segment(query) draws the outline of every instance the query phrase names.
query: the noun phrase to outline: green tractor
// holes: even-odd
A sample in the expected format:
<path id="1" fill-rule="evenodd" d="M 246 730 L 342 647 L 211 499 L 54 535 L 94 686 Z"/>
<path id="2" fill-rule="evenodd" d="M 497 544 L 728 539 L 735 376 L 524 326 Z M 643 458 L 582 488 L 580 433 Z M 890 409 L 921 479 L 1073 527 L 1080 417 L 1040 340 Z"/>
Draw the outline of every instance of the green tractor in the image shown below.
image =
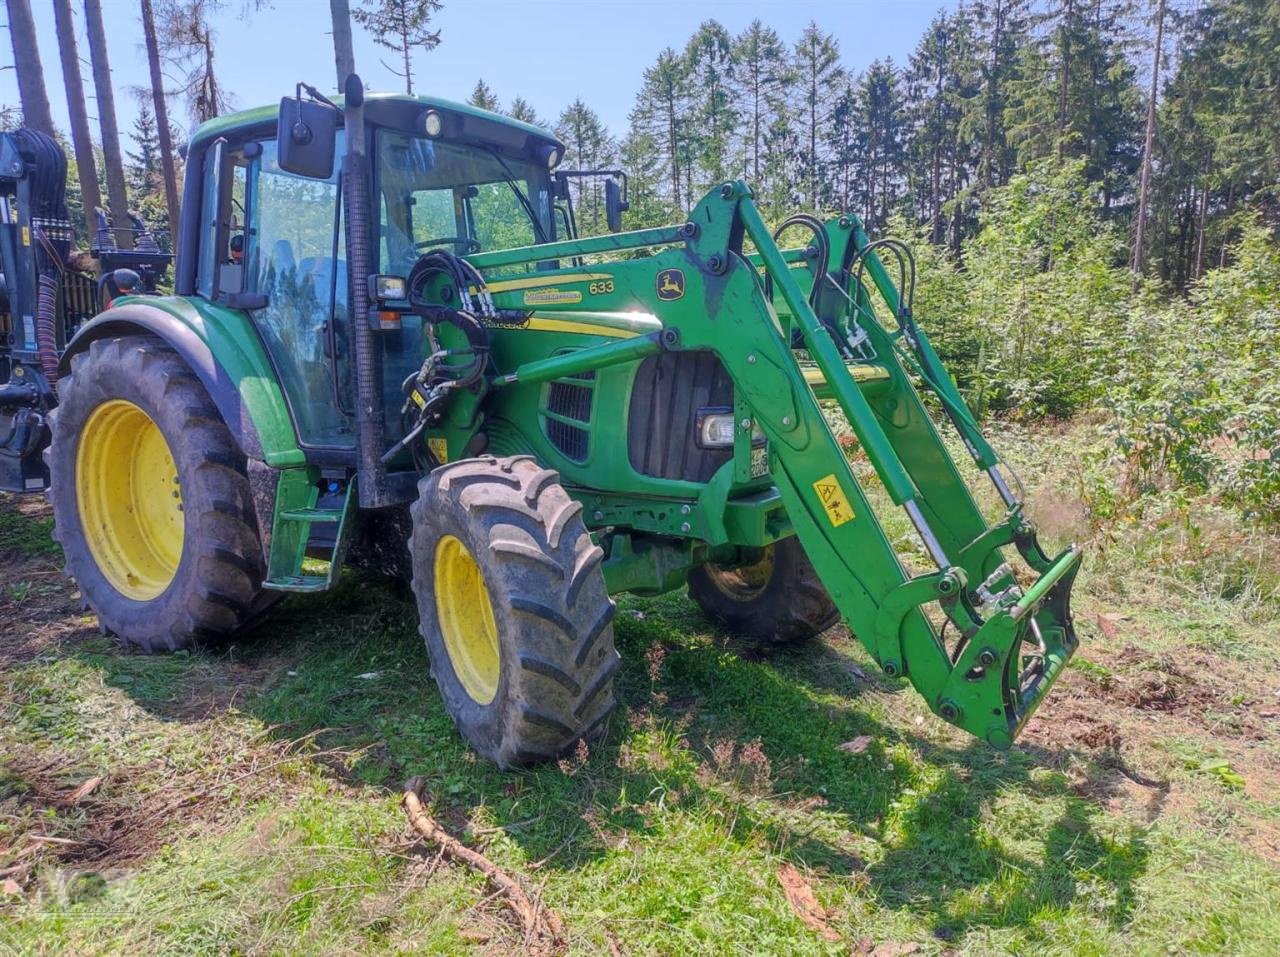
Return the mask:
<path id="1" fill-rule="evenodd" d="M 173 296 L 122 295 L 78 330 L 61 351 L 47 460 L 57 537 L 83 594 L 105 629 L 151 652 L 225 640 L 260 620 L 281 595 L 330 589 L 347 562 L 411 580 L 434 677 L 456 726 L 478 753 L 504 766 L 544 761 L 599 733 L 614 706 L 613 594 L 655 595 L 683 587 L 709 617 L 768 643 L 802 642 L 843 619 L 887 674 L 907 678 L 942 719 L 1007 749 L 1077 648 L 1068 600 L 1081 552 L 1045 555 L 1017 495 L 910 308 L 914 265 L 900 242 L 870 239 L 856 217 L 792 217 L 782 225 L 813 234 L 803 248 L 780 249 L 741 182 L 719 184 L 678 225 L 619 232 L 628 189 L 621 171 L 556 171 L 565 147 L 544 131 L 513 119 L 426 97 L 366 95 L 355 77 L 337 104 L 312 91 L 204 124 L 190 143 Z M 919 536 L 930 567 L 909 573 L 886 535 L 826 415 L 843 418 L 893 507 L 903 509 Z M 922 391 L 950 421 L 1004 505 L 999 521 L 987 523 L 927 413 Z M 578 176 L 601 177 L 610 234 L 578 238 L 569 184 Z"/>

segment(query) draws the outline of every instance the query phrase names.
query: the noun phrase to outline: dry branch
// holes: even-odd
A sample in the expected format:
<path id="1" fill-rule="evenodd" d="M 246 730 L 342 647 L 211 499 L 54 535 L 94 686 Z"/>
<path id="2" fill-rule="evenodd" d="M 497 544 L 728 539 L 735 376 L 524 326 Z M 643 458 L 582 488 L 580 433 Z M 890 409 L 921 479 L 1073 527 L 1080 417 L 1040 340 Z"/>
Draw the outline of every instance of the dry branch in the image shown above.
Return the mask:
<path id="1" fill-rule="evenodd" d="M 406 783 L 403 801 L 410 823 L 423 837 L 439 846 L 446 855 L 463 863 L 482 874 L 495 886 L 519 920 L 524 932 L 526 947 L 532 954 L 560 953 L 565 943 L 564 926 L 558 915 L 544 907 L 539 897 L 482 854 L 468 847 L 443 829 L 426 810 L 421 797 L 423 780 L 415 777 Z"/>

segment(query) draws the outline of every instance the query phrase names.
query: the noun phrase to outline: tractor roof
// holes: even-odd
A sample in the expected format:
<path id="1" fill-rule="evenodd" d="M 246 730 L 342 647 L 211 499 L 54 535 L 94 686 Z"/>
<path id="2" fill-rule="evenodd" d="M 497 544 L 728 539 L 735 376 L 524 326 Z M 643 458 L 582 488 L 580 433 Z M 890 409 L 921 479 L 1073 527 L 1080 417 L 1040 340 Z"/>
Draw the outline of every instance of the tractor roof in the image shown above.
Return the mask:
<path id="1" fill-rule="evenodd" d="M 563 149 L 563 143 L 547 130 L 508 116 L 465 104 L 429 96 L 382 93 L 369 93 L 365 95 L 366 115 L 372 122 L 393 124 L 388 121 L 399 112 L 410 117 L 429 107 L 445 112 L 498 124 L 511 130 L 522 132 L 539 141 L 556 144 Z M 247 128 L 272 126 L 276 123 L 279 105 L 269 105 L 216 117 L 200 125 L 191 138 L 191 147 L 197 147 L 214 138 Z M 344 98 L 338 94 L 331 98 L 336 105 L 343 106 Z"/>

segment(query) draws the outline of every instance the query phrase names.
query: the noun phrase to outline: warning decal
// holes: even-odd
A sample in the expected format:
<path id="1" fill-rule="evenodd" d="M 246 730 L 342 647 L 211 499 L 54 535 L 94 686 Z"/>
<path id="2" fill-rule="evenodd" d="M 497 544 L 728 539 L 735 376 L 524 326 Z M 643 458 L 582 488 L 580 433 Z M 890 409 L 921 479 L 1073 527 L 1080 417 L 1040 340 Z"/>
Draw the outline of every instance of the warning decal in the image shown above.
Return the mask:
<path id="1" fill-rule="evenodd" d="M 448 463 L 448 452 L 447 441 L 441 437 L 429 437 L 427 440 L 428 449 L 438 462 L 442 465 Z"/>
<path id="2" fill-rule="evenodd" d="M 854 519 L 855 515 L 847 500 L 843 491 L 833 473 L 814 482 L 813 486 L 826 515 L 834 528 Z"/>

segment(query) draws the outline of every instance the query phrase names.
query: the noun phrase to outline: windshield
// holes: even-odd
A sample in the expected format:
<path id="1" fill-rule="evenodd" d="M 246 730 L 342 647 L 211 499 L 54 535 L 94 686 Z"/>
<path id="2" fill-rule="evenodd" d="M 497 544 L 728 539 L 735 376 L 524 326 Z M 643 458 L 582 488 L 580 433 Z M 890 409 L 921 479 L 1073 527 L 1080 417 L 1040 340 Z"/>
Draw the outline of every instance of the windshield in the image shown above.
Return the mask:
<path id="1" fill-rule="evenodd" d="M 378 194 L 380 210 L 380 272 L 404 275 L 424 250 L 437 245 L 455 254 L 531 245 L 553 239 L 549 174 L 545 166 L 527 160 L 505 157 L 483 147 L 455 144 L 385 129 L 377 133 Z"/>

